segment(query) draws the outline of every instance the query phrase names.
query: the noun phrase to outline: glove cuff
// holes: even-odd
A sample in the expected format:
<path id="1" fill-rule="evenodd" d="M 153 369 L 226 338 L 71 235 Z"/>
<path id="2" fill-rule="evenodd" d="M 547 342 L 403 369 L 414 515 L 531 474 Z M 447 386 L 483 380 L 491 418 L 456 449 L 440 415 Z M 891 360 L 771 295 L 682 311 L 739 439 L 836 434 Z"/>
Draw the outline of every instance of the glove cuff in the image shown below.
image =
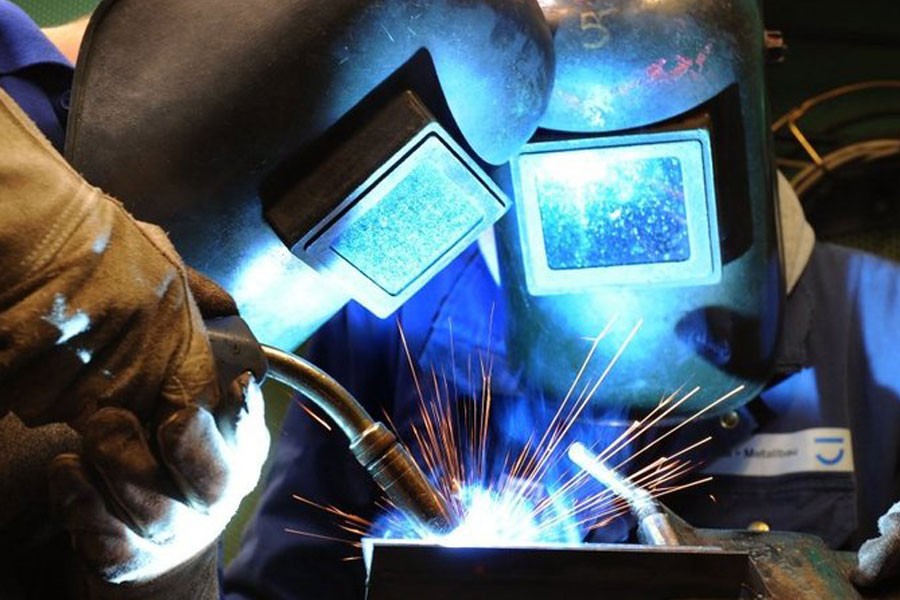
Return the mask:
<path id="1" fill-rule="evenodd" d="M 156 600 L 163 598 L 170 600 L 216 600 L 220 599 L 218 579 L 218 544 L 214 543 L 190 560 L 158 577 L 146 582 L 117 584 L 111 583 L 84 569 L 81 576 L 82 590 L 72 596 L 83 600 Z"/>

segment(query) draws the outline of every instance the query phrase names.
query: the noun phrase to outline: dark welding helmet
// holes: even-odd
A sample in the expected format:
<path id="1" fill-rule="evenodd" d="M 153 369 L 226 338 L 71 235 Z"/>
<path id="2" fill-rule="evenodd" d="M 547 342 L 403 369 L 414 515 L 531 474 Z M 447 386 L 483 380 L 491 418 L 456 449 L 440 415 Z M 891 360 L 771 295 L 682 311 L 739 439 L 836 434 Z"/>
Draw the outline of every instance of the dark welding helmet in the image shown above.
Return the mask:
<path id="1" fill-rule="evenodd" d="M 757 1 L 679 0 L 557 0 L 542 4 L 555 38 L 556 72 L 552 98 L 535 137 L 497 176 L 502 188 L 514 199 L 514 208 L 496 227 L 501 280 L 509 307 L 507 351 L 526 379 L 549 399 L 564 397 L 599 334 L 607 331 L 581 378 L 585 390 L 597 383 L 610 363 L 615 363 L 591 402 L 599 410 L 644 414 L 673 393 L 701 387 L 677 412 L 696 413 L 721 396 L 739 389 L 708 413 L 728 411 L 754 397 L 770 374 L 778 338 L 783 297 L 776 225 L 776 203 L 763 87 L 764 35 Z M 618 358 L 617 353 L 638 324 L 637 332 Z"/>
<path id="2" fill-rule="evenodd" d="M 482 169 L 508 160 L 534 132 L 549 98 L 553 72 L 552 39 L 536 1 L 300 0 L 104 0 L 92 17 L 76 70 L 66 155 L 89 181 L 122 200 L 138 218 L 162 225 L 187 263 L 215 279 L 235 297 L 243 315 L 261 341 L 286 347 L 295 347 L 351 297 L 381 316 L 389 314 L 506 211 L 509 201 Z"/>

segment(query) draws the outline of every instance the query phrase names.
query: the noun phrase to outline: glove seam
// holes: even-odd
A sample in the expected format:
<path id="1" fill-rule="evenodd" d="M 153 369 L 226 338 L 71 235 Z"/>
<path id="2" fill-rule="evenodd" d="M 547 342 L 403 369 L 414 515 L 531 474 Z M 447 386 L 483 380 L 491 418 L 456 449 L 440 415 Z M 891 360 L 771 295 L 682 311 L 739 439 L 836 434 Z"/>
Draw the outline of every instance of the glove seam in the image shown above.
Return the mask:
<path id="1" fill-rule="evenodd" d="M 85 184 L 80 184 L 79 188 L 65 204 L 63 211 L 35 247 L 23 260 L 23 264 L 31 264 L 31 268 L 23 273 L 23 278 L 29 278 L 45 269 L 48 263 L 52 261 L 72 238 L 74 234 L 90 216 L 88 198 L 94 190 Z"/>

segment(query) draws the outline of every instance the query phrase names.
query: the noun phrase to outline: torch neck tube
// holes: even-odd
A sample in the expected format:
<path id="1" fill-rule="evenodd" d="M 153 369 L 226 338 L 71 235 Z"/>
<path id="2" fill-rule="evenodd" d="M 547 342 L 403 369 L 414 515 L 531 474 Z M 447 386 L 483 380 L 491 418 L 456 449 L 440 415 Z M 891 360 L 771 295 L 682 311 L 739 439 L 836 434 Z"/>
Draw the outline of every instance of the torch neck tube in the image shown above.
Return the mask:
<path id="1" fill-rule="evenodd" d="M 350 393 L 326 373 L 307 361 L 295 355 L 270 346 L 262 345 L 263 351 L 269 363 L 268 376 L 289 386 L 309 398 L 327 415 L 329 419 L 345 433 L 349 440 L 354 441 L 361 437 L 370 428 L 376 423 L 367 412 Z"/>

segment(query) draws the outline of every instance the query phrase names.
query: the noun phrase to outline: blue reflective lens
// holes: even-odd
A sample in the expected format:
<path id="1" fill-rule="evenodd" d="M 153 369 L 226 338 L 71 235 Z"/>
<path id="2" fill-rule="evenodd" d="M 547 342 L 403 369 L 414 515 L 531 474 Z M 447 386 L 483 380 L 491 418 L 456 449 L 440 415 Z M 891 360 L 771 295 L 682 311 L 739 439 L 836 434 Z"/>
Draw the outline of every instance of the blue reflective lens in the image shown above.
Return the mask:
<path id="1" fill-rule="evenodd" d="M 417 134 L 343 204 L 333 217 L 297 255 L 334 275 L 334 280 L 354 298 L 378 316 L 385 316 L 395 310 L 498 219 L 507 209 L 509 201 L 491 180 L 439 126 L 433 123 Z"/>
<path id="2" fill-rule="evenodd" d="M 715 192 L 709 135 L 705 129 L 568 140 L 529 144 L 511 165 L 516 208 L 528 292 L 534 295 L 577 292 L 601 285 L 710 284 L 721 279 L 721 252 L 719 247 Z"/>
<path id="3" fill-rule="evenodd" d="M 583 150 L 572 154 L 563 161 L 567 166 L 547 164 L 536 174 L 535 185 L 549 268 L 556 270 L 651 263 L 685 261 L 690 255 L 681 161 L 674 157 L 634 160 L 604 160 L 600 157 L 583 155 L 596 154 L 597 150 Z M 590 168 L 579 177 L 572 176 L 571 169 L 586 166 Z M 544 162 L 554 163 L 549 157 Z"/>
<path id="4" fill-rule="evenodd" d="M 332 241 L 331 248 L 389 294 L 398 295 L 447 251 L 473 231 L 484 219 L 484 212 L 470 201 L 472 176 L 458 160 L 450 158 L 444 146 L 432 137 L 417 150 L 418 155 L 410 171 L 402 179 L 383 184 L 381 200 L 355 221 L 347 222 L 347 227 Z"/>

